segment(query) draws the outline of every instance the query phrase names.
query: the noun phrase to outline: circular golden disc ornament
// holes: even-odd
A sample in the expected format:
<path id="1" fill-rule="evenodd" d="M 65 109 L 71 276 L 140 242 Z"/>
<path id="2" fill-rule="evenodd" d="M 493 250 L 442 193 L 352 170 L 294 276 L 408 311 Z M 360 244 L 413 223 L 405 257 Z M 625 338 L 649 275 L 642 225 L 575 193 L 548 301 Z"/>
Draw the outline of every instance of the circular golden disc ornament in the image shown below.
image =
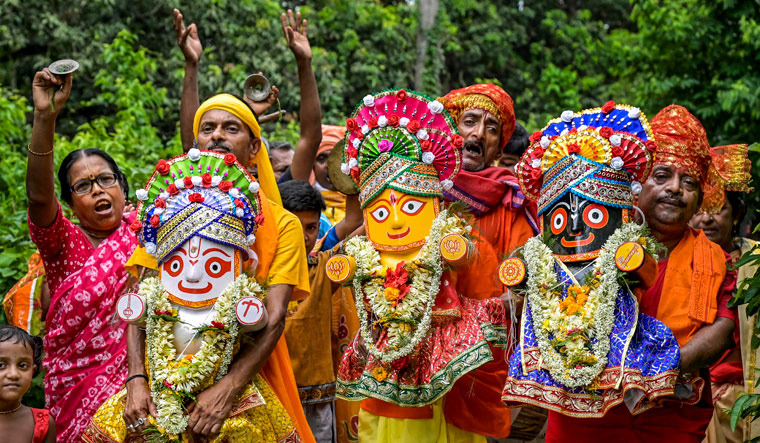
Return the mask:
<path id="1" fill-rule="evenodd" d="M 641 267 L 645 259 L 645 252 L 643 246 L 636 242 L 626 242 L 619 246 L 615 253 L 615 262 L 618 268 L 622 271 L 628 272 L 636 270 Z"/>
<path id="2" fill-rule="evenodd" d="M 331 257 L 325 264 L 325 269 L 328 279 L 335 283 L 341 284 L 353 278 L 356 269 L 356 265 L 354 259 L 345 255 L 338 254 Z"/>
<path id="3" fill-rule="evenodd" d="M 500 281 L 504 286 L 511 287 L 519 285 L 525 280 L 527 273 L 525 264 L 522 259 L 515 257 L 511 257 L 502 261 L 498 270 L 498 277 Z"/>
<path id="4" fill-rule="evenodd" d="M 450 264 L 457 266 L 464 264 L 469 260 L 469 245 L 467 240 L 462 235 L 456 234 L 448 234 L 441 239 L 440 247 L 440 251 L 443 259 Z"/>
<path id="5" fill-rule="evenodd" d="M 344 174 L 341 170 L 341 166 L 343 162 L 343 154 L 344 140 L 341 140 L 336 143 L 328 157 L 328 174 L 331 182 L 338 191 L 346 195 L 355 195 L 359 193 L 358 189 L 350 175 Z"/>

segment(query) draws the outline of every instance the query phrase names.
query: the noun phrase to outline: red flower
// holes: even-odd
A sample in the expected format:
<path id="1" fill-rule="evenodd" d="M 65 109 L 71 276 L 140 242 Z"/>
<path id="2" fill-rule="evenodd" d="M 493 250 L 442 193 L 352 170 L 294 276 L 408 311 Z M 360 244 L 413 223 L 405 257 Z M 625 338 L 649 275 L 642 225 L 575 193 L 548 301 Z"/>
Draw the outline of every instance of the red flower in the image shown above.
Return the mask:
<path id="1" fill-rule="evenodd" d="M 229 153 L 224 156 L 224 163 L 228 166 L 234 165 L 237 160 L 236 156 L 234 154 L 230 153 Z"/>
<path id="2" fill-rule="evenodd" d="M 179 191 L 175 184 L 173 184 L 173 183 L 169 185 L 166 190 L 170 195 L 176 195 L 180 192 Z"/>
<path id="3" fill-rule="evenodd" d="M 142 228 L 142 223 L 138 220 L 136 220 L 129 225 L 131 226 L 129 226 L 132 231 L 136 233 L 137 232 Z"/>
<path id="4" fill-rule="evenodd" d="M 173 390 L 174 389 L 171 384 L 167 381 L 165 381 L 163 382 L 164 386 L 165 386 L 169 389 Z"/>
<path id="5" fill-rule="evenodd" d="M 163 199 L 159 198 L 157 198 L 154 203 L 154 206 L 157 208 L 164 208 L 166 207 L 166 203 Z"/>
<path id="6" fill-rule="evenodd" d="M 432 147 L 432 142 L 429 141 L 431 140 L 424 140 L 420 142 L 421 149 L 424 151 L 430 151 L 430 150 Z"/>
<path id="7" fill-rule="evenodd" d="M 156 309 L 154 311 L 154 315 L 161 316 L 159 315 L 164 315 L 173 316 L 173 314 L 171 310 L 166 310 L 164 311 Z"/>
<path id="8" fill-rule="evenodd" d="M 530 141 L 534 143 L 539 141 L 540 140 L 542 136 L 542 132 L 540 131 L 534 131 L 529 138 Z"/>
<path id="9" fill-rule="evenodd" d="M 238 199 L 234 199 L 234 205 L 239 208 L 244 208 L 244 204 L 242 200 Z"/>
<path id="10" fill-rule="evenodd" d="M 213 321 L 210 323 L 210 327 L 213 328 L 221 330 L 225 330 L 225 326 L 223 323 L 215 321 Z"/>
<path id="11" fill-rule="evenodd" d="M 611 151 L 613 157 L 622 157 L 623 153 L 623 149 L 619 146 L 612 146 Z"/>
<path id="12" fill-rule="evenodd" d="M 613 135 L 613 129 L 610 127 L 606 126 L 601 128 L 600 128 L 599 132 L 603 137 L 608 138 L 612 135 Z"/>
<path id="13" fill-rule="evenodd" d="M 167 175 L 170 171 L 170 165 L 166 160 L 162 159 L 157 163 L 156 170 L 159 174 L 163 175 Z"/>
<path id="14" fill-rule="evenodd" d="M 657 148 L 657 145 L 655 141 L 653 140 L 648 140 L 645 144 L 646 149 L 651 153 L 655 152 Z"/>
<path id="15" fill-rule="evenodd" d="M 567 145 L 567 152 L 570 154 L 576 154 L 580 153 L 580 147 L 579 145 L 575 143 L 570 143 L 572 144 Z"/>
<path id="16" fill-rule="evenodd" d="M 396 127 L 399 125 L 399 120 L 400 120 L 397 114 L 393 113 L 392 113 L 387 116 L 387 119 L 388 125 Z"/>
<path id="17" fill-rule="evenodd" d="M 531 157 L 535 159 L 538 159 L 542 157 L 544 153 L 544 149 L 539 145 L 534 146 L 536 147 L 531 152 Z"/>
<path id="18" fill-rule="evenodd" d="M 187 176 L 183 178 L 183 182 L 184 184 L 186 189 L 192 189 L 194 186 L 192 182 L 192 180 L 190 176 Z"/>
<path id="19" fill-rule="evenodd" d="M 347 154 L 349 158 L 357 158 L 358 154 L 358 152 L 353 146 L 349 146 L 346 151 Z"/>
<path id="20" fill-rule="evenodd" d="M 350 173 L 352 178 L 357 182 L 358 182 L 360 177 L 360 173 L 359 168 L 355 166 L 350 169 Z"/>
<path id="21" fill-rule="evenodd" d="M 369 119 L 368 125 L 370 128 L 374 128 L 378 126 L 377 118 L 373 117 Z"/>
<path id="22" fill-rule="evenodd" d="M 201 176 L 202 180 L 202 184 L 204 188 L 209 188 L 211 187 L 212 177 L 209 173 L 205 173 Z"/>
<path id="23" fill-rule="evenodd" d="M 415 120 L 411 120 L 407 125 L 407 128 L 410 132 L 415 133 L 420 129 L 420 125 L 419 121 Z"/>
<path id="24" fill-rule="evenodd" d="M 348 118 L 346 121 L 346 127 L 349 132 L 353 132 L 358 129 L 358 125 L 355 119 L 353 118 Z"/>
<path id="25" fill-rule="evenodd" d="M 220 190 L 224 191 L 222 192 L 227 192 L 233 187 L 233 183 L 232 182 L 227 180 L 224 180 L 220 182 L 218 186 Z"/>
<path id="26" fill-rule="evenodd" d="M 407 92 L 405 90 L 402 89 L 398 91 L 397 90 L 396 97 L 399 102 L 404 102 L 407 100 L 408 96 Z"/>
<path id="27" fill-rule="evenodd" d="M 259 226 L 264 224 L 265 218 L 263 214 L 262 213 L 258 213 L 255 217 L 255 221 L 256 225 L 260 225 Z"/>
<path id="28" fill-rule="evenodd" d="M 454 134 L 452 137 L 452 145 L 456 148 L 460 148 L 463 146 L 464 140 L 462 136 L 458 134 Z"/>
<path id="29" fill-rule="evenodd" d="M 395 360 L 391 363 L 391 367 L 395 370 L 401 370 L 408 366 L 408 358 L 405 356 Z"/>
<path id="30" fill-rule="evenodd" d="M 531 168 L 529 174 L 530 174 L 530 178 L 534 180 L 539 180 L 537 179 L 541 178 L 542 173 L 540 168 Z"/>
<path id="31" fill-rule="evenodd" d="M 205 199 L 200 193 L 191 193 L 188 198 L 190 202 L 198 203 L 202 203 Z"/>
<path id="32" fill-rule="evenodd" d="M 404 261 L 402 261 L 397 263 L 395 271 L 389 267 L 386 273 L 385 287 L 399 288 L 403 285 L 407 283 L 408 279 L 408 272 L 404 267 Z"/>
<path id="33" fill-rule="evenodd" d="M 614 101 L 609 101 L 603 105 L 601 109 L 603 113 L 609 113 L 614 110 L 616 105 Z"/>
<path id="34" fill-rule="evenodd" d="M 153 214 L 150 219 L 150 223 L 153 228 L 157 228 L 159 227 L 161 223 L 160 220 L 160 216 L 156 214 Z"/>
<path id="35" fill-rule="evenodd" d="M 353 137 L 359 140 L 362 140 L 364 136 L 365 135 L 361 132 L 363 131 L 356 131 L 354 132 L 353 133 Z"/>
<path id="36" fill-rule="evenodd" d="M 575 127 L 571 128 L 568 132 L 569 133 L 577 133 L 578 129 Z"/>

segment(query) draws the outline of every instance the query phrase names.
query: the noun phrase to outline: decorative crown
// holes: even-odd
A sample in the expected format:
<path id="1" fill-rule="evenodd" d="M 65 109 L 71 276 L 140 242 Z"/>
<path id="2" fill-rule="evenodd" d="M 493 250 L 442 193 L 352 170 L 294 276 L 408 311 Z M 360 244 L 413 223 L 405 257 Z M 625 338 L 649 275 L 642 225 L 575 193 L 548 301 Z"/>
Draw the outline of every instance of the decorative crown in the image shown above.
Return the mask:
<path id="1" fill-rule="evenodd" d="M 196 235 L 246 251 L 255 241 L 256 226 L 261 225 L 259 184 L 236 159 L 234 155 L 199 150 L 193 147 L 187 154 L 167 160 L 160 160 L 155 171 L 144 188 L 135 191 L 139 201 L 137 209 L 138 220 L 132 227 L 147 252 L 156 256 L 159 263 L 192 236 Z"/>
<path id="2" fill-rule="evenodd" d="M 531 144 L 515 167 L 522 191 L 527 197 L 538 201 L 539 215 L 569 191 L 586 198 L 605 205 L 628 208 L 632 206 L 633 194 L 640 191 L 642 182 L 649 174 L 651 163 L 651 153 L 656 147 L 651 130 L 644 114 L 638 108 L 608 102 L 603 107 L 585 110 L 577 113 L 566 111 L 558 118 L 551 120 L 543 130 L 534 132 L 530 137 Z"/>
<path id="3" fill-rule="evenodd" d="M 341 171 L 352 178 L 360 190 L 359 196 L 363 207 L 387 187 L 411 194 L 442 197 L 442 189 L 450 189 L 453 185 L 453 179 L 460 169 L 463 139 L 457 132 L 455 123 L 441 103 L 419 93 L 402 89 L 383 91 L 377 94 L 365 96 L 346 123 L 346 132 Z"/>

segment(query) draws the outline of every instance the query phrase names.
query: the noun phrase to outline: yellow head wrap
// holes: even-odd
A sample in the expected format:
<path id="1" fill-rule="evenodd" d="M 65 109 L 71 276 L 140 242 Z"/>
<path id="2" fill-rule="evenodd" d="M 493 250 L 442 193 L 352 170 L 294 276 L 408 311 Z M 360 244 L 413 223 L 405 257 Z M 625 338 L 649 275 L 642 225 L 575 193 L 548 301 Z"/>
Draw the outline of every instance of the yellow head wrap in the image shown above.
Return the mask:
<path id="1" fill-rule="evenodd" d="M 254 136 L 260 139 L 261 135 L 260 127 L 251 109 L 242 101 L 236 97 L 230 94 L 218 94 L 208 99 L 201 104 L 195 114 L 193 125 L 193 132 L 196 139 L 198 134 L 201 117 L 210 110 L 215 109 L 219 109 L 230 113 L 241 119 L 250 129 Z M 257 168 L 258 180 L 265 195 L 272 201 L 278 204 L 282 204 L 280 195 L 269 157 L 265 149 L 261 147 L 254 157 L 251 165 L 243 165 L 248 167 L 255 165 Z"/>

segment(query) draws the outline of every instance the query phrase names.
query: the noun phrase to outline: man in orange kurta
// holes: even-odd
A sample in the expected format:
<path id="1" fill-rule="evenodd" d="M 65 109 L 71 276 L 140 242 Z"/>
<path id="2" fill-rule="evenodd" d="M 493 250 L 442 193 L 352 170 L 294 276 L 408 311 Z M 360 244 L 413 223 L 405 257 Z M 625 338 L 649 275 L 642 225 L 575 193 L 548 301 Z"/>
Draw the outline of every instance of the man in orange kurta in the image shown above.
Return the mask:
<path id="1" fill-rule="evenodd" d="M 520 191 L 516 176 L 509 169 L 492 166 L 511 137 L 516 123 L 512 99 L 502 88 L 492 84 L 478 84 L 452 91 L 439 100 L 456 121 L 458 129 L 464 140 L 462 151 L 462 171 L 457 175 L 452 188 L 444 192 L 447 200 L 464 203 L 475 218 L 473 233 L 477 246 L 478 263 L 459 276 L 456 289 L 465 296 L 480 299 L 501 295 L 504 289 L 497 280 L 497 269 L 500 261 L 538 232 L 534 206 L 526 200 Z M 495 360 L 463 376 L 453 387 L 444 407 L 447 422 L 467 431 L 494 437 L 506 437 L 509 433 L 511 419 L 509 410 L 500 399 L 507 373 L 508 351 L 492 348 Z"/>
<path id="2" fill-rule="evenodd" d="M 710 152 L 705 132 L 698 120 L 681 106 L 671 105 L 660 112 L 650 123 L 657 144 L 652 172 L 643 185 L 638 200 L 653 237 L 665 246 L 666 252 L 660 259 L 656 281 L 640 300 L 640 311 L 659 319 L 672 330 L 681 348 L 681 376 L 679 382 L 693 391 L 681 396 L 677 385 L 676 398 L 664 401 L 663 406 L 632 416 L 623 403 L 612 409 L 602 419 L 579 419 L 550 412 L 546 441 L 642 441 L 701 442 L 713 413 L 709 388 L 709 368 L 732 344 L 732 335 L 736 322 L 736 312 L 726 306 L 735 288 L 735 273 L 726 269 L 727 258 L 719 246 L 709 241 L 703 232 L 691 229 L 687 224 L 699 207 L 710 159 Z"/>

